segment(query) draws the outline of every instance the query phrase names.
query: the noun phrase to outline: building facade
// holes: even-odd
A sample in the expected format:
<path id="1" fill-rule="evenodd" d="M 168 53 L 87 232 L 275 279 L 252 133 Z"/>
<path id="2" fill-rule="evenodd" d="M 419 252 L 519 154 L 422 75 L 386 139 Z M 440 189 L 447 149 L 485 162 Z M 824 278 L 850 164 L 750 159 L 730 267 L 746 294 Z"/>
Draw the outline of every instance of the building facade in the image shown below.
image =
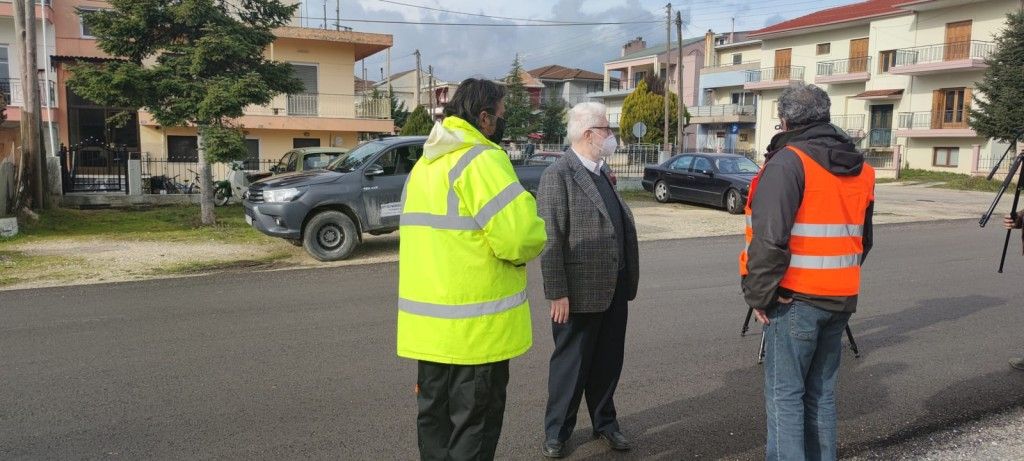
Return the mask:
<path id="1" fill-rule="evenodd" d="M 602 74 L 575 68 L 569 68 L 557 65 L 549 65 L 528 71 L 529 74 L 545 85 L 541 92 L 541 102 L 545 103 L 554 100 L 559 100 L 569 108 L 579 103 L 591 101 L 589 94 L 603 91 L 604 79 Z M 612 86 L 619 84 L 617 80 L 613 78 Z"/>
<path id="2" fill-rule="evenodd" d="M 267 106 L 248 108 L 237 122 L 245 131 L 251 159 L 276 160 L 293 147 L 310 146 L 329 146 L 354 147 L 363 136 L 394 131 L 387 99 L 372 99 L 356 89 L 355 62 L 392 47 L 391 35 L 297 27 L 298 20 L 275 31 L 277 39 L 266 51 L 267 58 L 291 63 L 305 88 L 300 94 L 278 96 Z M 110 7 L 106 2 L 93 0 L 50 0 L 37 7 L 37 17 L 43 18 L 40 9 L 46 8 L 46 27 L 38 30 L 48 34 L 46 52 L 39 54 L 40 76 L 49 75 L 53 110 L 44 109 L 43 126 L 52 117 L 55 143 L 70 146 L 89 144 L 122 146 L 130 151 L 146 153 L 150 157 L 175 162 L 194 162 L 198 159 L 195 127 L 163 127 L 149 113 L 131 108 L 102 106 L 79 96 L 68 85 L 72 65 L 84 62 L 100 62 L 112 58 L 101 50 L 79 15 Z M 15 90 L 18 79 L 13 51 L 0 48 L 0 58 L 11 58 L 10 62 L 0 62 L 0 73 L 6 68 L 7 86 L 11 96 L 7 113 L 10 121 L 0 133 L 0 144 L 19 143 L 9 127 L 16 122 L 20 97 Z M 13 43 L 13 21 L 9 3 L 0 2 L 0 36 L 10 36 L 6 43 Z M 131 112 L 128 123 L 118 126 L 108 123 L 108 117 L 121 112 Z M 49 73 L 45 72 L 47 60 L 52 64 Z"/>
<path id="3" fill-rule="evenodd" d="M 747 71 L 760 68 L 761 42 L 747 38 L 747 31 L 719 34 L 708 31 L 705 37 L 705 49 L 712 50 L 705 54 L 704 66 L 700 71 L 699 86 L 700 104 L 689 108 L 691 123 L 697 127 L 697 150 L 711 152 L 754 153 L 755 148 L 758 100 L 755 93 L 744 88 Z"/>
<path id="4" fill-rule="evenodd" d="M 980 96 L 973 90 L 987 68 L 984 60 L 995 50 L 993 38 L 1004 27 L 1006 14 L 1022 6 L 1018 0 L 963 1 L 959 0 L 874 0 L 818 12 L 778 24 L 750 34 L 763 42 L 761 67 L 747 72 L 746 88 L 759 94 L 758 124 L 763 127 L 778 125 L 777 96 L 792 81 L 815 83 L 825 89 L 832 98 L 832 122 L 847 132 L 880 168 L 892 168 L 897 161 L 905 167 L 973 174 L 983 173 L 1008 146 L 978 136 L 968 125 L 968 110 L 972 99 Z M 762 129 L 757 132 L 756 147 L 763 153 L 775 130 Z"/>
<path id="5" fill-rule="evenodd" d="M 677 93 L 679 78 L 683 83 L 682 100 L 688 109 L 698 104 L 698 83 L 701 69 L 704 64 L 705 45 L 704 38 L 694 38 L 683 40 L 683 55 L 682 66 L 679 65 L 679 48 L 675 43 L 668 52 L 664 43 L 649 48 L 641 36 L 623 45 L 620 58 L 604 63 L 604 87 L 602 91 L 589 94 L 590 98 L 603 103 L 607 106 L 609 122 L 625 142 L 636 142 L 628 127 L 619 127 L 624 99 L 632 93 L 638 83 L 650 75 L 657 75 L 665 81 L 670 92 Z M 684 130 L 684 138 L 681 146 L 677 146 L 675 150 L 694 150 L 697 145 L 697 126 L 692 124 Z"/>

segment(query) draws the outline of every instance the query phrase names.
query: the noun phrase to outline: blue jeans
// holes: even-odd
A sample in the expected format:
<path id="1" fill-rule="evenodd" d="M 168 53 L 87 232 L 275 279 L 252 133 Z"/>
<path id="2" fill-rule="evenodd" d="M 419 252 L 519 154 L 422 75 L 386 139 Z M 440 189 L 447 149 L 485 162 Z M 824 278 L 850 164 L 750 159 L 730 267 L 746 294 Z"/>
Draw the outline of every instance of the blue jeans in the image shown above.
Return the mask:
<path id="1" fill-rule="evenodd" d="M 767 435 L 766 459 L 782 461 L 821 460 L 836 460 L 837 454 L 836 406 L 835 391 L 842 347 L 842 336 L 851 314 L 830 312 L 800 301 L 783 304 L 768 312 L 770 323 L 766 328 L 766 355 L 764 365 L 764 388 L 768 430 Z"/>

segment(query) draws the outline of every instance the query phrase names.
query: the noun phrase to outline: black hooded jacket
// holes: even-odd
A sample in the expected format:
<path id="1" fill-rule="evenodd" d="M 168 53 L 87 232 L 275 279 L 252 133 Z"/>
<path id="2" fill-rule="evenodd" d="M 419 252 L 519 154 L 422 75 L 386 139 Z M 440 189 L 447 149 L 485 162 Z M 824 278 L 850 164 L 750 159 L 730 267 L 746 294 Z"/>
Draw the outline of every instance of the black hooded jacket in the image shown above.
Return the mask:
<path id="1" fill-rule="evenodd" d="M 820 123 L 776 135 L 771 142 L 764 167 L 751 204 L 754 237 L 748 250 L 748 275 L 741 280 L 746 303 L 753 308 L 764 309 L 774 307 L 778 296 L 795 298 L 830 311 L 843 312 L 855 312 L 858 296 L 842 297 L 823 297 L 791 292 L 779 286 L 788 268 L 791 256 L 788 244 L 795 218 L 803 198 L 805 176 L 802 163 L 797 154 L 786 146 L 793 146 L 800 149 L 831 173 L 838 176 L 857 176 L 863 171 L 864 159 L 845 133 L 828 123 Z M 864 225 L 862 263 L 872 246 L 872 219 L 874 202 L 867 207 Z"/>

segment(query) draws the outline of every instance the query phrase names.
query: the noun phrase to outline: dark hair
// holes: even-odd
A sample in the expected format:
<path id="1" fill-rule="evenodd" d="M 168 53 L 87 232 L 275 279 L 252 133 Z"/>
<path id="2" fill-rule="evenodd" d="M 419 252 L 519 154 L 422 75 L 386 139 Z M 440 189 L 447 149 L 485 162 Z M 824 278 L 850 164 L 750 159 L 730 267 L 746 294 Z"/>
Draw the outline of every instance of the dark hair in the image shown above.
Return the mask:
<path id="1" fill-rule="evenodd" d="M 497 110 L 498 105 L 504 97 L 504 91 L 503 87 L 492 81 L 481 79 L 470 78 L 461 82 L 454 95 L 444 108 L 444 115 L 458 117 L 476 126 L 478 117 L 481 112 L 485 111 L 493 115 Z"/>

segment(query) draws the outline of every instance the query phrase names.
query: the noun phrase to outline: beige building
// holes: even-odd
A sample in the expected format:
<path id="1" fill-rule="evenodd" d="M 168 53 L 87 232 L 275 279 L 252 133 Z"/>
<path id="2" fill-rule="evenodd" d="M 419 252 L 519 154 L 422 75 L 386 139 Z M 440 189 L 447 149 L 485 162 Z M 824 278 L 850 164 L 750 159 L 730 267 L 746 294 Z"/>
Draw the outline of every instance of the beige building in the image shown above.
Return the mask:
<path id="1" fill-rule="evenodd" d="M 758 125 L 765 128 L 777 125 L 777 98 L 781 90 L 794 81 L 814 83 L 824 88 L 832 98 L 832 122 L 850 134 L 878 168 L 893 169 L 897 166 L 964 173 L 981 173 L 1007 146 L 978 136 L 967 124 L 967 109 L 977 94 L 973 89 L 987 67 L 983 60 L 994 51 L 993 37 L 1004 27 L 1006 13 L 1021 7 L 1020 1 L 1008 0 L 967 1 L 963 0 L 873 0 L 822 11 L 777 24 L 750 34 L 763 42 L 761 68 L 748 71 L 745 87 L 759 95 Z M 776 130 L 760 129 L 756 137 L 756 148 L 763 153 Z"/>
<path id="2" fill-rule="evenodd" d="M 747 72 L 760 68 L 761 52 L 761 41 L 748 38 L 749 31 L 717 34 L 709 30 L 705 37 L 705 48 L 712 51 L 705 54 L 704 67 L 700 69 L 699 90 L 700 100 L 698 105 L 690 107 L 691 124 L 697 126 L 697 150 L 711 152 L 754 153 L 755 147 L 758 103 L 756 93 L 744 88 Z"/>

